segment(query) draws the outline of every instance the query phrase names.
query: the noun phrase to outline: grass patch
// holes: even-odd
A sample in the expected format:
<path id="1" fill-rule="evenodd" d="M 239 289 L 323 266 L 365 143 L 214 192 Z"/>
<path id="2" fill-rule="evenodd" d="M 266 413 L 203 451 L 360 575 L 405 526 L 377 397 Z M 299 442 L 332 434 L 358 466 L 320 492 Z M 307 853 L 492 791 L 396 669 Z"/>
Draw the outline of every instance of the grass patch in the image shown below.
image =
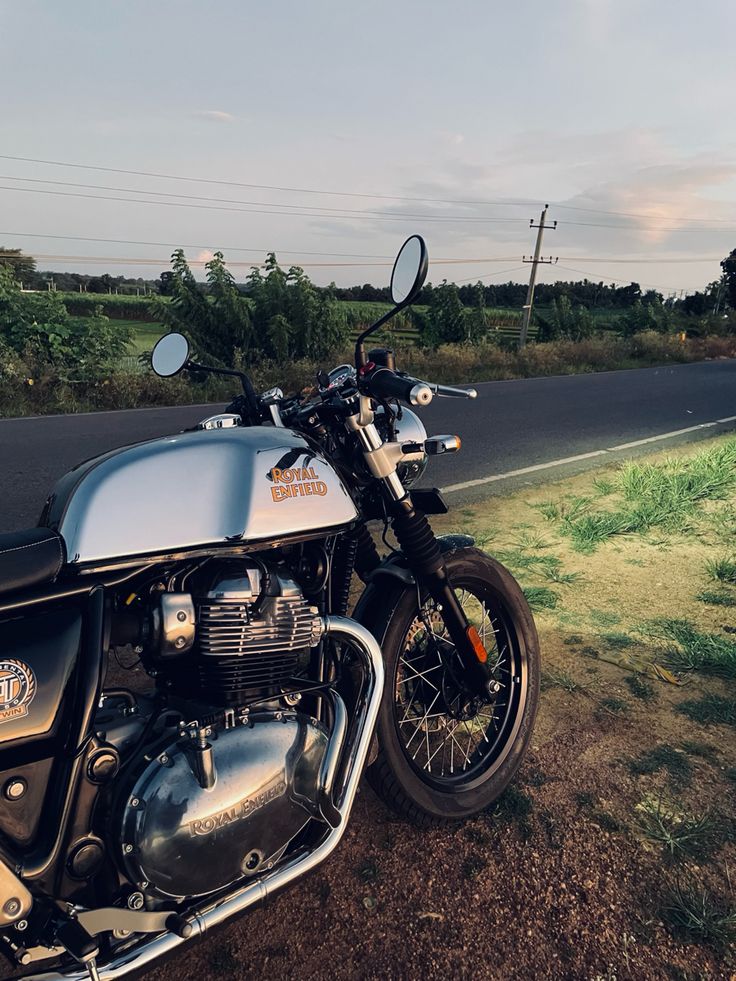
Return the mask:
<path id="1" fill-rule="evenodd" d="M 532 829 L 530 820 L 533 808 L 533 802 L 530 796 L 512 784 L 491 807 L 488 812 L 489 816 L 493 819 L 516 824 L 520 831 L 522 838 L 526 841 L 531 837 Z"/>
<path id="2" fill-rule="evenodd" d="M 637 673 L 625 676 L 624 681 L 634 697 L 645 702 L 650 702 L 656 699 L 658 695 L 653 685 L 641 677 Z"/>
<path id="3" fill-rule="evenodd" d="M 560 567 L 556 566 L 549 566 L 543 569 L 543 577 L 547 580 L 554 583 L 562 585 L 572 585 L 578 582 L 581 578 L 580 573 L 572 572 L 567 573 L 562 571 Z"/>
<path id="4" fill-rule="evenodd" d="M 594 609 L 589 610 L 589 618 L 594 625 L 605 628 L 615 626 L 621 622 L 621 616 L 613 612 Z"/>
<path id="5" fill-rule="evenodd" d="M 697 740 L 684 740 L 681 744 L 681 748 L 687 753 L 701 758 L 713 763 L 717 762 L 718 758 L 718 754 L 716 750 L 708 744 Z"/>
<path id="6" fill-rule="evenodd" d="M 696 884 L 684 886 L 677 882 L 666 897 L 662 909 L 662 917 L 677 937 L 687 940 L 710 944 L 720 948 L 736 940 L 736 909 L 727 908 L 713 900 L 707 890 Z"/>
<path id="7" fill-rule="evenodd" d="M 531 505 L 536 510 L 548 521 L 555 521 L 559 519 L 560 515 L 560 507 L 556 502 L 548 501 L 532 505 Z"/>
<path id="8" fill-rule="evenodd" d="M 550 610 L 556 608 L 560 598 L 558 594 L 552 590 L 546 587 L 539 587 L 532 586 L 522 589 L 529 605 L 533 611 Z"/>
<path id="9" fill-rule="evenodd" d="M 719 590 L 704 590 L 695 597 L 697 601 L 710 605 L 726 607 L 736 607 L 736 595 L 725 589 Z"/>
<path id="10" fill-rule="evenodd" d="M 723 697 L 712 694 L 707 694 L 696 700 L 689 700 L 682 702 L 675 706 L 675 710 L 694 721 L 704 725 L 716 724 L 731 725 L 736 725 L 736 699 Z"/>
<path id="11" fill-rule="evenodd" d="M 622 632 L 613 632 L 602 635 L 602 640 L 610 647 L 616 649 L 624 649 L 635 645 L 636 641 L 631 637 L 629 635 Z"/>
<path id="12" fill-rule="evenodd" d="M 667 744 L 662 744 L 632 760 L 628 761 L 628 769 L 635 776 L 651 775 L 666 769 L 671 783 L 679 788 L 691 783 L 693 768 L 685 753 Z"/>
<path id="13" fill-rule="evenodd" d="M 625 715 L 628 711 L 629 705 L 625 700 L 611 696 L 601 700 L 598 705 L 611 714 L 618 715 Z"/>
<path id="14" fill-rule="evenodd" d="M 727 583 L 736 584 L 736 559 L 728 557 L 723 557 L 706 562 L 706 570 L 713 580 Z"/>
<path id="15" fill-rule="evenodd" d="M 690 621 L 675 619 L 662 619 L 652 624 L 650 633 L 676 645 L 667 651 L 666 659 L 668 665 L 676 670 L 694 670 L 731 679 L 736 678 L 736 641 L 720 635 L 700 632 Z"/>
<path id="16" fill-rule="evenodd" d="M 607 510 L 592 510 L 589 501 L 585 506 L 562 513 L 562 530 L 571 540 L 574 549 L 590 554 L 602 542 L 614 536 L 644 532 L 654 527 L 669 530 L 682 528 L 701 501 L 721 499 L 736 485 L 736 438 L 688 458 L 672 458 L 661 463 L 631 462 L 623 464 L 613 482 L 619 501 Z M 736 583 L 736 562 L 732 562 L 732 572 Z"/>
<path id="17" fill-rule="evenodd" d="M 541 689 L 544 691 L 555 688 L 559 688 L 569 693 L 573 693 L 583 687 L 571 675 L 564 671 L 557 671 L 553 670 L 548 672 L 543 672 L 541 678 Z"/>
<path id="18" fill-rule="evenodd" d="M 650 796 L 637 805 L 639 829 L 645 839 L 654 845 L 661 848 L 667 857 L 674 860 L 707 858 L 724 840 L 724 828 L 718 818 L 711 812 L 693 813 L 681 810 L 672 802 L 660 797 L 655 798 Z"/>

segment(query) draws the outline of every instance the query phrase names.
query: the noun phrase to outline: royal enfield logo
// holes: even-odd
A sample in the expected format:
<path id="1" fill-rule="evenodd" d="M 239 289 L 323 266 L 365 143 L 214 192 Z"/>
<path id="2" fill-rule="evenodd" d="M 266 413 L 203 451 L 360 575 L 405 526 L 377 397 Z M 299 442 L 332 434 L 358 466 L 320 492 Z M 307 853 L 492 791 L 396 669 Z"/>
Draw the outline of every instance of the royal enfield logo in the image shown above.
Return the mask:
<path id="1" fill-rule="evenodd" d="M 286 793 L 286 783 L 280 780 L 277 784 L 257 795 L 242 800 L 232 807 L 206 818 L 194 820 L 189 825 L 191 836 L 205 836 L 228 825 L 233 822 L 249 816 L 269 802 Z"/>
<path id="2" fill-rule="evenodd" d="M 28 715 L 28 707 L 36 692 L 36 683 L 35 676 L 30 666 L 19 660 L 0 660 L 0 723 Z"/>
<path id="3" fill-rule="evenodd" d="M 296 467 L 283 469 L 273 467 L 269 473 L 275 486 L 271 487 L 272 499 L 277 502 L 290 498 L 309 496 L 325 496 L 327 492 L 327 486 L 325 482 L 319 479 L 314 467 Z"/>

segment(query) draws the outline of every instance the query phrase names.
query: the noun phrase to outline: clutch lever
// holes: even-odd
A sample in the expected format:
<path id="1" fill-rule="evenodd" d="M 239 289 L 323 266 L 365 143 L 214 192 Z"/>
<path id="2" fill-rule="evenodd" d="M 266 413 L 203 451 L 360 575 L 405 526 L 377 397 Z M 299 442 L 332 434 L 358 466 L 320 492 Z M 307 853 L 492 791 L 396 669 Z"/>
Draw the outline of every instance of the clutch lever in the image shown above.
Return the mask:
<path id="1" fill-rule="evenodd" d="M 477 390 L 473 388 L 465 389 L 428 382 L 426 383 L 436 396 L 455 397 L 473 399 L 477 398 Z"/>

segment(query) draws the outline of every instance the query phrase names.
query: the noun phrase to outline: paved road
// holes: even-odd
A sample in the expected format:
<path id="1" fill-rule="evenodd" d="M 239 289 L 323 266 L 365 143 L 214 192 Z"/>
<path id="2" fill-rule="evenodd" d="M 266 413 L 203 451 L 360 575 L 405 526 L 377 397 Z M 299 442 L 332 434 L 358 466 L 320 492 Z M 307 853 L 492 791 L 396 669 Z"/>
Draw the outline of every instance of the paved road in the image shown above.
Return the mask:
<path id="1" fill-rule="evenodd" d="M 461 455 L 434 459 L 424 482 L 446 487 L 511 472 L 512 477 L 460 489 L 453 494 L 453 503 L 552 474 L 558 475 L 599 463 L 611 448 L 724 419 L 719 425 L 643 446 L 647 449 L 736 427 L 736 359 L 690 365 L 479 384 L 477 401 L 440 399 L 421 413 L 430 432 L 457 432 L 464 438 Z M 6 420 L 0 420 L 0 532 L 34 524 L 53 481 L 79 461 L 123 444 L 175 432 L 194 423 L 215 408 L 187 407 Z M 611 459 L 636 452 L 639 447 L 626 447 L 607 454 Z M 559 460 L 570 462 L 548 469 L 534 469 Z M 568 460 L 583 454 L 584 460 Z"/>

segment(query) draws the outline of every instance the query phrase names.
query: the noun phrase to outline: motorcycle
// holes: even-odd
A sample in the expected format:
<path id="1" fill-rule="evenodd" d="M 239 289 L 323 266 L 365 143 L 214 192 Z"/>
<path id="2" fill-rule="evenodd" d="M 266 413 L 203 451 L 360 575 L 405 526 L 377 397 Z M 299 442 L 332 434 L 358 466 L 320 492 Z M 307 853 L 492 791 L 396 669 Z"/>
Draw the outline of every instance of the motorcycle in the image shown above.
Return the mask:
<path id="1" fill-rule="evenodd" d="M 388 805 L 420 829 L 470 817 L 491 805 L 512 780 L 530 743 L 538 703 L 539 651 L 534 621 L 522 592 L 508 571 L 465 536 L 434 536 L 427 516 L 447 511 L 439 490 L 415 486 L 431 457 L 461 449 L 457 435 L 429 436 L 414 410 L 440 396 L 473 398 L 476 392 L 420 381 L 396 369 L 393 351 L 365 348 L 368 336 L 416 298 L 426 277 L 428 258 L 423 239 L 412 235 L 399 252 L 390 281 L 393 308 L 356 341 L 355 363 L 320 374 L 314 391 L 289 398 L 276 388 L 258 396 L 246 374 L 193 361 L 187 338 L 174 332 L 161 338 L 152 352 L 152 370 L 165 377 L 185 370 L 239 376 L 243 389 L 224 413 L 207 418 L 193 430 L 108 452 L 76 467 L 55 485 L 36 528 L 0 537 L 0 939 L 22 974 L 46 981 L 116 979 L 141 970 L 300 878 L 329 856 L 345 831 L 362 772 Z M 151 681 L 143 692 L 105 685 L 107 651 L 132 647 Z M 381 557 L 369 528 L 373 522 L 391 528 L 398 546 Z M 349 616 L 354 572 L 364 585 Z"/>

